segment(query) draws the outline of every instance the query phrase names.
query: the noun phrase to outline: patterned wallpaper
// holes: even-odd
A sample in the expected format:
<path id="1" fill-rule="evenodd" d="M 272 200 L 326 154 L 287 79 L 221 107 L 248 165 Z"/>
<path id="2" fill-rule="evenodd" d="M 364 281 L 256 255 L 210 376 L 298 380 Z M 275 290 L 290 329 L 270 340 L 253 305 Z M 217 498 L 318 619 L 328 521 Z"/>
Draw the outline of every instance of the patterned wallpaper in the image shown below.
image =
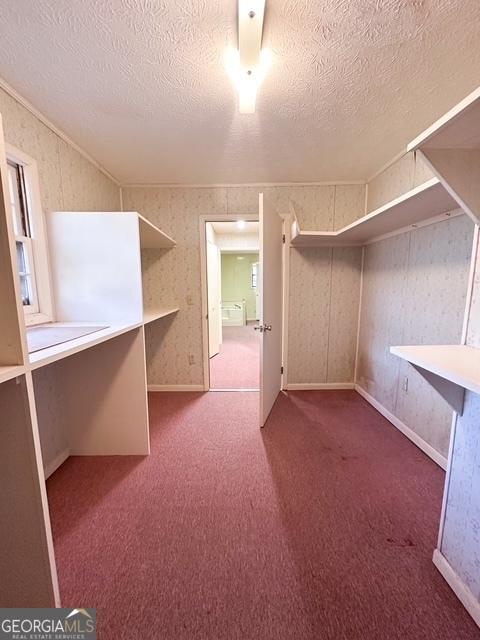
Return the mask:
<path id="1" fill-rule="evenodd" d="M 394 163 L 369 182 L 368 189 L 367 211 L 370 212 L 375 210 L 381 206 L 429 180 L 434 175 L 424 161 L 413 152 L 409 152 Z"/>
<path id="2" fill-rule="evenodd" d="M 40 186 L 43 208 L 45 213 L 57 210 L 118 210 L 120 206 L 120 194 L 119 187 L 100 171 L 75 149 L 69 145 L 8 94 L 0 88 L 0 111 L 2 115 L 4 131 L 6 141 L 35 159 L 38 165 Z"/>
<path id="3" fill-rule="evenodd" d="M 453 455 L 441 551 L 454 570 L 480 603 L 480 395 L 466 391 L 464 410 L 463 416 L 457 418 Z"/>
<path id="4" fill-rule="evenodd" d="M 441 551 L 456 573 L 480 604 L 480 395 L 467 391 L 465 397 L 464 411 L 462 416 L 457 417 L 450 478 L 445 515 L 444 531 L 441 546 Z M 467 338 L 467 344 L 479 348 L 480 342 L 480 250 L 477 256 Z"/>
<path id="5" fill-rule="evenodd" d="M 460 216 L 378 242 L 366 247 L 365 254 L 362 307 L 360 333 L 358 381 L 363 388 L 441 454 L 447 456 L 452 413 L 448 406 L 441 398 L 410 365 L 389 353 L 390 345 L 415 344 L 453 344 L 460 343 L 472 246 L 473 225 L 467 216 Z M 403 382 L 408 377 L 408 392 L 404 391 Z"/>
<path id="6" fill-rule="evenodd" d="M 356 347 L 362 249 L 358 246 L 344 248 L 313 248 L 291 249 L 290 256 L 289 348 L 288 355 L 288 383 L 312 383 L 353 382 Z"/>
<path id="7" fill-rule="evenodd" d="M 123 190 L 124 210 L 136 210 L 174 237 L 178 243 L 176 248 L 161 255 L 151 256 L 144 262 L 148 298 L 178 304 L 180 311 L 176 315 L 151 324 L 147 328 L 148 383 L 158 385 L 203 385 L 199 233 L 199 215 L 204 214 L 258 214 L 258 195 L 262 190 L 281 213 L 289 213 L 289 199 L 293 199 L 301 225 L 305 228 L 332 229 L 336 223 L 341 226 L 364 214 L 365 192 L 363 185 L 311 186 L 184 188 L 127 188 Z M 352 381 L 355 352 L 356 316 L 355 302 L 358 298 L 361 249 L 348 249 L 313 253 L 308 259 L 297 250 L 291 248 L 289 359 L 289 382 Z M 307 287 L 302 280 L 307 271 L 311 281 Z M 312 289 L 320 293 L 312 303 Z M 189 354 L 193 356 L 193 363 L 189 362 Z M 315 363 L 310 360 L 316 352 Z"/>
<path id="8" fill-rule="evenodd" d="M 10 144 L 37 160 L 42 205 L 47 221 L 49 212 L 57 210 L 109 210 L 114 211 L 120 208 L 120 188 L 108 178 L 75 149 L 68 144 L 9 95 L 0 88 L 0 111 L 2 115 L 5 139 Z M 67 447 L 66 435 L 60 427 L 62 423 L 57 414 L 59 404 L 55 398 L 56 389 L 54 368 L 48 367 L 36 372 L 34 377 L 37 394 L 37 405 L 43 457 L 45 467 Z"/>

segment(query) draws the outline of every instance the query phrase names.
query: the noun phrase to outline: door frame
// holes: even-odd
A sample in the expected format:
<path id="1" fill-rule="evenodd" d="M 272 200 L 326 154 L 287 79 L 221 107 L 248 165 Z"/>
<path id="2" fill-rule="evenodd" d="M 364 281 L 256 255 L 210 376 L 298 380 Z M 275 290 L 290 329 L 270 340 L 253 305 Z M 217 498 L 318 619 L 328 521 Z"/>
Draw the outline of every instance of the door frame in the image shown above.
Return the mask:
<path id="1" fill-rule="evenodd" d="M 279 214 L 283 221 L 283 233 L 284 237 L 282 258 L 283 256 L 282 265 L 283 269 L 282 278 L 282 359 L 283 366 L 282 383 L 281 389 L 286 391 L 288 383 L 288 347 L 289 307 L 290 275 L 290 248 L 292 224 L 293 220 L 291 214 Z"/>
<path id="2" fill-rule="evenodd" d="M 206 222 L 234 222 L 238 220 L 253 221 L 259 221 L 259 214 L 205 214 L 199 216 L 200 257 L 201 273 L 201 295 L 202 301 L 201 305 L 202 313 L 202 335 L 203 369 L 203 385 L 204 391 L 210 391 L 210 371 L 209 366 L 208 313 L 207 265 L 206 244 L 207 240 L 206 235 Z"/>

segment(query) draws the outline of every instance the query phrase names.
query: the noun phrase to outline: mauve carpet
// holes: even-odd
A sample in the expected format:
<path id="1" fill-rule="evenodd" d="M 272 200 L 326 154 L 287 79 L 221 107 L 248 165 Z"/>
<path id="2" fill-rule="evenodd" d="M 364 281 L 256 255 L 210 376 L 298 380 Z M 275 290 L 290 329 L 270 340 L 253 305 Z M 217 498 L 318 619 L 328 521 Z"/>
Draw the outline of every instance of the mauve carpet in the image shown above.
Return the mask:
<path id="1" fill-rule="evenodd" d="M 259 378 L 260 336 L 258 332 L 254 330 L 255 323 L 244 326 L 236 327 L 225 326 L 222 328 L 223 336 L 223 341 L 220 347 L 220 352 L 209 360 L 210 364 L 210 389 L 259 389 Z"/>
<path id="2" fill-rule="evenodd" d="M 63 607 L 97 607 L 99 640 L 137 639 L 196 640 L 478 640 L 480 632 L 431 562 L 440 513 L 444 473 L 353 391 L 282 393 L 264 430 L 257 428 L 257 393 L 159 393 L 150 395 L 152 456 L 148 457 L 71 457 L 47 482 Z"/>

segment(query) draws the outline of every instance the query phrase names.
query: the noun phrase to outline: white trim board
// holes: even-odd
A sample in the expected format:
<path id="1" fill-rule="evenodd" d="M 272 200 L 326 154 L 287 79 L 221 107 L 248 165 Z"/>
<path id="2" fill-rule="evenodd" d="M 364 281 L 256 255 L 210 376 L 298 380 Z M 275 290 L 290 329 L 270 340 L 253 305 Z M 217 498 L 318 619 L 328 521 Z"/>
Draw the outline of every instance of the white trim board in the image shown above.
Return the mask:
<path id="1" fill-rule="evenodd" d="M 285 386 L 287 391 L 315 390 L 351 390 L 355 389 L 355 383 L 351 382 L 346 382 L 344 383 L 289 383 Z"/>
<path id="2" fill-rule="evenodd" d="M 232 392 L 260 392 L 260 388 L 226 388 L 224 389 L 209 389 L 208 393 L 213 393 Z"/>
<path id="3" fill-rule="evenodd" d="M 393 414 L 361 387 L 357 384 L 353 387 L 361 396 L 395 427 L 400 431 L 420 449 L 443 469 L 447 470 L 447 459 L 438 452 L 409 427 Z"/>
<path id="4" fill-rule="evenodd" d="M 67 448 L 62 451 L 49 463 L 45 466 L 44 473 L 46 479 L 52 475 L 67 459 L 70 455 L 70 450 Z"/>
<path id="5" fill-rule="evenodd" d="M 433 556 L 433 562 L 436 567 L 477 625 L 480 627 L 480 603 L 454 570 L 440 550 L 435 549 Z"/>
<path id="6" fill-rule="evenodd" d="M 205 387 L 201 384 L 166 384 L 162 385 L 154 384 L 147 384 L 147 392 L 203 392 Z"/>
<path id="7" fill-rule="evenodd" d="M 364 180 L 350 180 L 338 181 L 332 180 L 330 181 L 302 182 L 278 182 L 256 183 L 130 183 L 122 184 L 122 188 L 128 189 L 137 188 L 228 188 L 255 187 L 261 188 L 276 187 L 291 187 L 314 186 L 337 186 L 362 185 L 366 184 Z"/>

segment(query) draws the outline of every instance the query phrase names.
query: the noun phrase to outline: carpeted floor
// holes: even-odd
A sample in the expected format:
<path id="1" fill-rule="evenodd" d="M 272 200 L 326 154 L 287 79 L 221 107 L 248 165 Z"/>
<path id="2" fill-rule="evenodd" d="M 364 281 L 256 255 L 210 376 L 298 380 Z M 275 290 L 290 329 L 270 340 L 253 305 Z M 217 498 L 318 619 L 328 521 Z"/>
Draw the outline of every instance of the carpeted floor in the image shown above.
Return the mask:
<path id="1" fill-rule="evenodd" d="M 260 334 L 252 328 L 258 323 L 254 322 L 244 326 L 237 327 L 223 326 L 223 342 L 220 346 L 220 353 L 210 359 L 210 389 L 259 389 L 259 380 Z"/>
<path id="2" fill-rule="evenodd" d="M 100 640 L 139 639 L 184 640 L 479 640 L 478 629 L 432 564 L 440 511 L 444 473 L 352 390 L 335 392 L 299 392 L 280 395 L 265 429 L 257 428 L 257 393 L 159 393 L 150 395 L 152 456 L 148 457 L 72 457 L 47 481 L 63 607 L 97 607 Z"/>

